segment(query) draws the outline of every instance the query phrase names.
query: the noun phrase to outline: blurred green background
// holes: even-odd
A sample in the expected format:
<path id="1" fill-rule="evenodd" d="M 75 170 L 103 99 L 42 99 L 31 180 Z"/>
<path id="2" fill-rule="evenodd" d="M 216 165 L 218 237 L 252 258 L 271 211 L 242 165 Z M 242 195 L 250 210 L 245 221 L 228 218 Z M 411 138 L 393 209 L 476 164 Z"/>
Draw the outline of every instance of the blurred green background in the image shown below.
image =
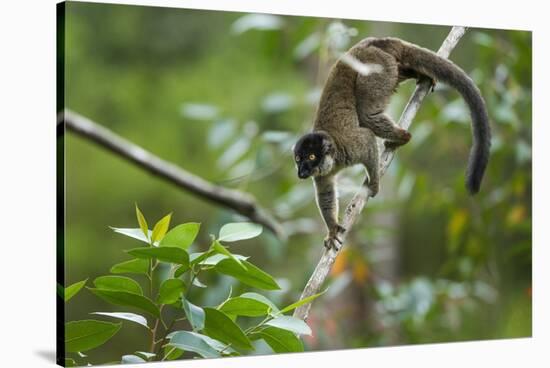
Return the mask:
<path id="1" fill-rule="evenodd" d="M 297 180 L 291 153 L 292 143 L 310 126 L 322 84 L 338 50 L 344 50 L 366 36 L 394 36 L 436 50 L 451 27 L 351 20 L 342 20 L 68 2 L 66 14 L 66 106 L 99 123 L 157 155 L 215 183 L 251 193 L 283 223 L 290 237 L 283 243 L 266 231 L 260 238 L 239 243 L 235 250 L 276 277 L 285 288 L 269 295 L 280 304 L 297 300 L 322 251 L 323 225 L 314 202 L 312 182 Z M 441 84 L 425 101 L 411 128 L 413 140 L 401 149 L 382 183 L 382 191 L 364 210 L 332 272 L 327 293 L 315 302 L 308 322 L 315 335 L 305 341 L 307 350 L 319 350 L 531 336 L 531 77 L 531 32 L 470 29 L 450 57 L 473 78 L 485 97 L 492 121 L 493 141 L 491 161 L 480 194 L 469 198 L 463 184 L 471 132 L 468 110 L 457 92 Z M 209 244 L 209 233 L 216 234 L 221 225 L 240 218 L 233 213 L 210 204 L 149 174 L 80 137 L 66 133 L 66 203 L 65 284 L 106 274 L 114 263 L 129 259 L 122 250 L 136 247 L 135 241 L 113 233 L 107 226 L 136 227 L 133 202 L 137 202 L 151 223 L 173 210 L 173 224 L 196 221 L 203 226 L 194 250 L 205 250 Z M 104 361 L 119 359 L 121 353 L 147 349 L 148 339 L 139 327 L 128 323 L 109 343 L 94 352 Z M 113 311 L 111 306 L 84 290 L 68 304 L 66 320 L 86 319 L 92 311 Z M 215 275 L 202 281 L 210 287 L 191 296 L 198 304 L 215 305 L 228 295 L 232 279 Z M 363 174 L 360 168 L 348 169 L 340 179 L 342 207 L 358 188 Z M 414 80 L 401 85 L 388 111 L 396 120 L 415 86 Z"/>

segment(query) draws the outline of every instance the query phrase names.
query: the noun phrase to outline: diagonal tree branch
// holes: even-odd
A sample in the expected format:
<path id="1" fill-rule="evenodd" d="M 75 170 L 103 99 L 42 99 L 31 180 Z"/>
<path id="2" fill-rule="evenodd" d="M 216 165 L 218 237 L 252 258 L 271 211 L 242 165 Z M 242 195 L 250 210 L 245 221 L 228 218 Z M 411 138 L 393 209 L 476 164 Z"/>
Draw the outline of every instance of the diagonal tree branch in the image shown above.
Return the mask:
<path id="1" fill-rule="evenodd" d="M 342 247 L 337 251 L 332 247 L 329 249 L 324 249 L 323 253 L 314 271 L 304 289 L 300 300 L 318 293 L 328 275 L 337 256 Z M 423 100 L 429 92 L 430 88 L 430 81 L 424 81 L 418 84 L 414 93 L 408 102 L 399 120 L 398 125 L 406 129 L 410 126 Z M 346 208 L 342 222 L 342 226 L 347 230 L 342 235 L 342 240 L 344 240 L 366 204 L 369 197 L 366 189 L 363 186 L 360 191 L 355 195 Z M 465 33 L 465 27 L 453 27 L 441 46 L 437 53 L 441 57 L 448 58 L 449 54 L 456 46 L 458 42 Z M 393 150 L 386 150 L 381 154 L 380 161 L 380 176 L 384 175 L 394 157 L 395 153 Z M 310 302 L 297 308 L 293 316 L 307 321 L 308 314 L 311 307 Z"/>
<path id="2" fill-rule="evenodd" d="M 139 167 L 192 193 L 206 200 L 230 209 L 269 229 L 280 238 L 284 237 L 281 225 L 264 209 L 258 205 L 254 197 L 250 194 L 216 185 L 188 172 L 176 165 L 162 159 L 87 118 L 69 110 L 66 109 L 58 114 L 58 123 L 64 123 L 67 129 L 83 137 L 96 143 L 117 155 L 126 159 Z"/>

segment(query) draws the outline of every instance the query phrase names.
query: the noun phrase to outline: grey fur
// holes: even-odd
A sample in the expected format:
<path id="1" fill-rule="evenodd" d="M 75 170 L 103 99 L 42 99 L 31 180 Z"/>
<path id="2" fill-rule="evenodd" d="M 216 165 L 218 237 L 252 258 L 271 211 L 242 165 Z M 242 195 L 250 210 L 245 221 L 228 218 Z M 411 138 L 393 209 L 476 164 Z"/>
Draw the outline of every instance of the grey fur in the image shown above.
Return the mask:
<path id="1" fill-rule="evenodd" d="M 489 119 L 484 101 L 471 79 L 456 65 L 431 51 L 396 38 L 366 38 L 355 45 L 347 53 L 349 57 L 337 61 L 331 69 L 324 87 L 316 114 L 312 132 L 303 136 L 294 147 L 300 178 L 314 176 L 319 209 L 327 226 L 328 238 L 337 239 L 342 229 L 338 222 L 338 208 L 335 176 L 342 168 L 362 163 L 368 171 L 368 178 L 365 182 L 371 196 L 375 196 L 379 189 L 379 157 L 376 136 L 384 139 L 386 147 L 393 149 L 407 143 L 412 138 L 409 132 L 397 126 L 385 112 L 391 97 L 400 83 L 409 78 L 429 78 L 434 84 L 437 79 L 454 86 L 463 97 L 471 110 L 473 133 L 473 144 L 468 164 L 466 186 L 472 194 L 478 192 L 489 157 L 490 137 Z M 349 58 L 368 65 L 377 65 L 378 69 L 366 75 L 350 66 Z M 312 161 L 307 157 L 316 157 Z"/>

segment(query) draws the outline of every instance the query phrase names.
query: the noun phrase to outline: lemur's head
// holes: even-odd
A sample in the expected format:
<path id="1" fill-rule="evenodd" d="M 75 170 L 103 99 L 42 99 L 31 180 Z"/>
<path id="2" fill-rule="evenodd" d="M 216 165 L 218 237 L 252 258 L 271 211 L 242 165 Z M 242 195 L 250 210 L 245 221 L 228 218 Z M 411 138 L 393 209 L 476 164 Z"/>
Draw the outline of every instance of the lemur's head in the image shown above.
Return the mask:
<path id="1" fill-rule="evenodd" d="M 328 174 L 333 170 L 334 164 L 334 154 L 335 148 L 333 139 L 326 132 L 316 131 L 302 136 L 294 146 L 294 156 L 299 178 L 305 179 L 311 176 L 323 176 Z"/>

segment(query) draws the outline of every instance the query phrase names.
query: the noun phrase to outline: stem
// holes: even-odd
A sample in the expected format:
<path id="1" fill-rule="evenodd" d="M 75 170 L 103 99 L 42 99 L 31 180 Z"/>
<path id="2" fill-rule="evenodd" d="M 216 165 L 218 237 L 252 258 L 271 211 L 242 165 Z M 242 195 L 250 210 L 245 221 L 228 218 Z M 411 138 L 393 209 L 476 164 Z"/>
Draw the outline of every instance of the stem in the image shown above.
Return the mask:
<path id="1" fill-rule="evenodd" d="M 153 290 L 153 260 L 151 259 L 149 263 L 149 276 L 150 296 L 152 300 L 154 299 Z"/>
<path id="2" fill-rule="evenodd" d="M 149 268 L 147 276 L 149 280 L 150 294 L 151 301 L 152 300 L 154 300 L 153 287 L 153 259 L 149 259 Z M 157 318 L 154 327 L 151 331 L 151 339 L 150 352 L 153 352 L 155 347 L 155 341 L 157 329 L 159 321 L 159 318 Z M 153 243 L 152 239 L 149 239 L 149 246 L 153 248 Z M 162 305 L 161 308 L 160 313 L 162 313 Z"/>
<path id="3" fill-rule="evenodd" d="M 152 265 L 152 268 L 151 268 L 153 272 L 155 270 L 159 264 L 159 262 L 157 259 L 153 267 Z"/>
<path id="4" fill-rule="evenodd" d="M 156 319 L 154 327 L 152 331 L 152 339 L 151 343 L 150 352 L 154 352 L 158 341 L 154 340 L 156 339 L 157 330 L 160 322 L 164 325 L 164 323 L 162 320 L 162 311 L 164 307 L 164 305 L 163 304 L 160 308 L 160 317 L 159 317 Z"/>
<path id="5" fill-rule="evenodd" d="M 155 350 L 155 343 L 156 333 L 158 325 L 158 323 L 159 319 L 157 318 L 155 325 L 151 332 L 152 332 L 150 349 L 150 352 L 154 352 Z"/>
<path id="6" fill-rule="evenodd" d="M 162 348 L 163 344 L 167 337 L 167 336 L 171 331 L 173 327 L 177 320 L 178 321 L 182 319 L 173 319 L 168 327 L 165 325 L 165 333 L 162 339 L 159 340 L 160 344 L 159 343 L 156 347 L 156 352 L 152 350 L 156 355 L 157 357 L 160 353 L 160 349 Z M 166 354 L 167 355 L 170 353 Z"/>
<path id="7" fill-rule="evenodd" d="M 187 297 L 188 294 L 193 284 L 193 283 L 197 276 L 200 271 L 200 269 L 195 273 L 193 269 L 192 270 L 192 275 L 190 279 L 189 286 L 189 287 L 186 291 L 184 296 Z"/>
<path id="8" fill-rule="evenodd" d="M 273 316 L 267 316 L 264 320 L 257 325 L 255 326 L 250 327 L 244 331 L 245 335 L 247 335 L 250 333 L 254 333 L 257 328 L 262 327 L 265 323 L 274 318 Z"/>
<path id="9" fill-rule="evenodd" d="M 175 347 L 174 347 L 170 349 L 161 360 L 161 361 L 165 361 L 166 360 L 166 356 L 167 357 L 177 348 Z"/>
<path id="10" fill-rule="evenodd" d="M 158 360 L 160 353 L 160 349 L 162 348 L 164 341 L 166 341 L 168 333 L 169 334 L 177 321 L 181 321 L 187 319 L 186 317 L 182 317 L 178 318 L 174 318 L 167 327 L 161 317 L 160 320 L 165 330 L 164 336 L 156 342 L 153 337 L 153 342 L 151 346 L 151 352 L 155 353 Z M 200 267 L 196 272 L 192 267 L 191 269 L 192 277 L 188 288 L 185 294 L 185 297 L 191 288 L 193 281 L 200 271 Z M 154 338 L 156 335 L 156 330 L 158 326 L 158 318 L 154 329 L 155 333 Z M 175 271 L 176 267 L 172 267 L 171 272 L 172 278 Z M 170 354 L 175 348 L 172 348 L 166 355 L 166 356 Z M 161 307 L 161 314 L 164 306 L 163 304 Z M 166 360 L 163 357 L 161 360 L 162 361 Z"/>

